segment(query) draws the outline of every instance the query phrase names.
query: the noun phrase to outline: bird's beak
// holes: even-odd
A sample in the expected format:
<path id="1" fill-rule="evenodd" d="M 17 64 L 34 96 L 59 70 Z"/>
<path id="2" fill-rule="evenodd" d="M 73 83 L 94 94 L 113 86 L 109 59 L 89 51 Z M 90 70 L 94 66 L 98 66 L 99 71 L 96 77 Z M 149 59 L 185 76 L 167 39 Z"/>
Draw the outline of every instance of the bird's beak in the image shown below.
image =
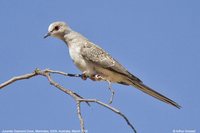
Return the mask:
<path id="1" fill-rule="evenodd" d="M 49 32 L 43 37 L 46 38 L 49 36 L 51 36 L 51 33 Z"/>

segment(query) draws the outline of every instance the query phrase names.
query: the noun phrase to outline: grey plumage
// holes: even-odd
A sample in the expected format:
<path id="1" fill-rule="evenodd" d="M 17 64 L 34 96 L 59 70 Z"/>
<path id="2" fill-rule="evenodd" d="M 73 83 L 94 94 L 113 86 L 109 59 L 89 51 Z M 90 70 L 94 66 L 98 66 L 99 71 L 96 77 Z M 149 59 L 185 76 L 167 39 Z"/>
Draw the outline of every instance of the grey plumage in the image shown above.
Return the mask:
<path id="1" fill-rule="evenodd" d="M 74 31 L 68 26 L 63 22 L 54 22 L 49 26 L 48 33 L 45 37 L 49 36 L 53 36 L 58 38 L 62 40 L 68 45 L 69 49 L 69 53 L 76 66 L 83 72 L 86 76 L 91 78 L 96 75 L 100 76 L 103 80 L 111 82 L 134 86 L 136 88 L 166 103 L 174 106 L 178 108 L 182 107 L 172 100 L 157 92 L 152 89 L 144 84 L 141 80 L 132 74 L 100 47 L 94 44 L 80 34 Z"/>

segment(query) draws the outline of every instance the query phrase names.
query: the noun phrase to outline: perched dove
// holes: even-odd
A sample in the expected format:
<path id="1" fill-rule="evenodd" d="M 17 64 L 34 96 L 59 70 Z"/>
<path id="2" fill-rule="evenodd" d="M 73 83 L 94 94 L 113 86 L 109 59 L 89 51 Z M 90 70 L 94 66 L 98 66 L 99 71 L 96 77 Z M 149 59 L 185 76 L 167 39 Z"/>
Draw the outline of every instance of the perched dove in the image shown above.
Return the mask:
<path id="1" fill-rule="evenodd" d="M 49 25 L 48 32 L 44 37 L 45 38 L 49 36 L 52 36 L 60 39 L 64 41 L 67 45 L 69 49 L 69 53 L 73 61 L 78 68 L 82 71 L 84 76 L 89 78 L 93 80 L 104 80 L 109 82 L 122 84 L 125 85 L 130 85 L 156 98 L 166 103 L 174 106 L 178 108 L 181 108 L 181 106 L 172 100 L 157 92 L 152 89 L 144 84 L 141 80 L 132 74 L 106 52 L 103 49 L 91 42 L 86 38 L 80 34 L 74 31 L 64 22 L 55 22 Z"/>

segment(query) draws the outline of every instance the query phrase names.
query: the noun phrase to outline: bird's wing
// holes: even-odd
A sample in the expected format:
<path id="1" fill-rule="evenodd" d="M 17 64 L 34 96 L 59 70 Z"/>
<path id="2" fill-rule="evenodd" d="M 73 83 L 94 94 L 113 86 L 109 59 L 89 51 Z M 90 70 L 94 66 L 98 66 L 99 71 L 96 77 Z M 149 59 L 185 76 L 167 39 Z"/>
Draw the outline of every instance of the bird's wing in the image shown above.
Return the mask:
<path id="1" fill-rule="evenodd" d="M 149 87 L 143 84 L 141 80 L 136 77 L 129 72 L 119 63 L 114 59 L 107 53 L 104 50 L 97 46 L 91 43 L 87 43 L 82 49 L 82 54 L 83 58 L 89 61 L 109 70 L 123 75 L 128 77 L 132 83 L 131 85 L 148 94 L 162 101 L 172 105 L 178 108 L 181 108 L 181 106 L 172 100 L 159 93 L 155 91 Z"/>
<path id="2" fill-rule="evenodd" d="M 123 75 L 128 77 L 129 78 L 134 81 L 142 82 L 141 80 L 133 75 L 129 72 L 119 63 L 106 52 L 101 48 L 94 44 L 88 41 L 81 50 L 81 55 L 82 53 L 83 58 L 97 65 L 98 65 L 103 68 L 108 69 L 115 72 Z"/>

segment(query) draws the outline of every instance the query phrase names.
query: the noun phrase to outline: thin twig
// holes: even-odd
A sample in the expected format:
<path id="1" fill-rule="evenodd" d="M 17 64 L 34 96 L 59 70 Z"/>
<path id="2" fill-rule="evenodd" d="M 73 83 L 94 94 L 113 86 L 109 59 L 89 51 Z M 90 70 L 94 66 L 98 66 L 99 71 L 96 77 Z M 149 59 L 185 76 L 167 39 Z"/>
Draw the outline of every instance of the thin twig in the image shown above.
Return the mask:
<path id="1" fill-rule="evenodd" d="M 1 84 L 0 85 L 0 89 L 1 89 L 19 80 L 22 80 L 31 78 L 35 76 L 40 75 L 46 77 L 50 84 L 67 94 L 71 96 L 76 102 L 77 106 L 77 111 L 78 117 L 80 121 L 81 131 L 83 133 L 85 133 L 84 121 L 81 114 L 81 108 L 80 106 L 81 102 L 86 102 L 89 106 L 89 102 L 94 102 L 100 105 L 109 109 L 115 113 L 119 115 L 123 118 L 124 118 L 127 123 L 131 128 L 134 132 L 135 133 L 136 133 L 136 131 L 132 124 L 130 123 L 128 119 L 125 115 L 115 108 L 109 105 L 95 99 L 85 99 L 81 96 L 69 89 L 67 89 L 60 85 L 52 79 L 50 74 L 60 74 L 65 76 L 76 77 L 82 77 L 82 75 L 78 74 L 70 74 L 59 71 L 56 71 L 48 69 L 42 70 L 36 69 L 34 72 L 27 74 L 19 76 L 14 77 L 7 81 Z M 114 95 L 113 93 L 112 95 Z"/>
<path id="2" fill-rule="evenodd" d="M 81 132 L 84 133 L 85 133 L 84 121 L 82 117 L 80 103 L 81 103 L 78 99 L 77 104 L 77 112 L 80 122 Z"/>
<path id="3" fill-rule="evenodd" d="M 80 77 L 81 79 L 82 75 L 83 74 L 74 74 L 66 73 L 61 71 L 57 71 L 49 69 L 47 69 L 47 71 L 53 74 L 59 74 L 64 76 L 75 77 Z"/>
<path id="4" fill-rule="evenodd" d="M 71 90 L 65 88 L 57 83 L 52 79 L 50 75 L 51 71 L 48 70 L 50 69 L 48 69 L 44 70 L 42 73 L 42 71 L 38 72 L 39 74 L 44 76 L 47 77 L 47 78 L 51 85 L 55 86 L 57 88 L 67 94 L 71 96 L 77 101 L 77 99 L 84 99 L 84 98 Z M 87 106 L 90 106 L 89 102 L 85 102 L 89 105 Z"/>
<path id="5" fill-rule="evenodd" d="M 113 88 L 112 90 L 111 82 L 109 81 L 107 81 L 109 85 L 108 88 L 111 92 L 111 96 L 109 102 L 109 104 L 112 104 L 114 97 L 115 92 Z"/>
<path id="6" fill-rule="evenodd" d="M 121 116 L 123 118 L 124 118 L 127 123 L 132 129 L 134 132 L 135 133 L 137 133 L 136 129 L 134 127 L 130 122 L 126 116 L 118 110 L 117 109 L 113 107 L 98 100 L 94 99 L 80 99 L 81 102 L 94 102 L 102 106 L 107 108 Z"/>
<path id="7" fill-rule="evenodd" d="M 15 82 L 16 81 L 26 79 L 28 79 L 37 75 L 35 72 L 33 72 L 31 73 L 19 76 L 14 77 L 5 82 L 1 84 L 0 85 L 0 89 L 1 89 L 7 86 L 7 85 L 11 85 L 10 84 Z"/>

